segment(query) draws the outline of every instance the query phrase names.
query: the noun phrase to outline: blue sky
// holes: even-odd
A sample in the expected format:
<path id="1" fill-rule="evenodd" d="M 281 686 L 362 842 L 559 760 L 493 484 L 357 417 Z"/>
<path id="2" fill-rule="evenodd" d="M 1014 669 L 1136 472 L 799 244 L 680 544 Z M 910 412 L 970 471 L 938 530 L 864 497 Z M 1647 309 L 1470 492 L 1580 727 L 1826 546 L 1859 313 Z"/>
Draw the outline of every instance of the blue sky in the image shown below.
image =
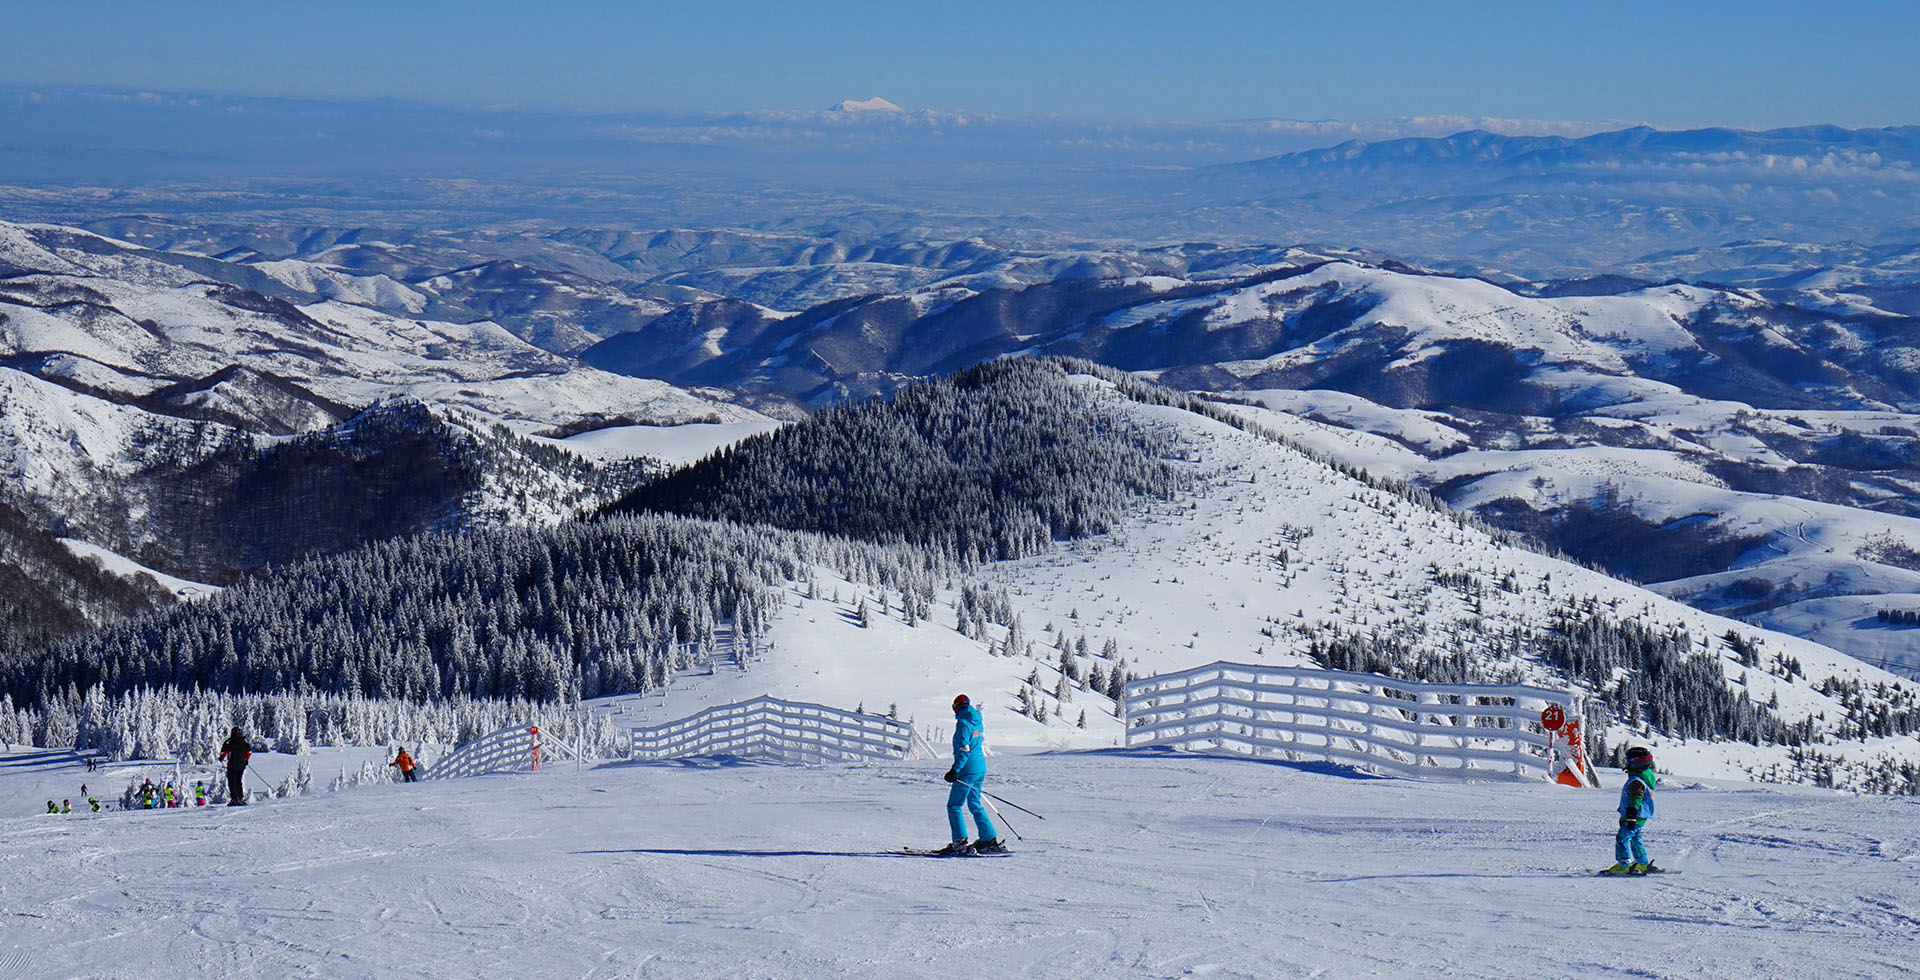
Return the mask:
<path id="1" fill-rule="evenodd" d="M 1919 3 L 1647 2 L 1315 3 L 1255 2 L 931 3 L 536 2 L 103 2 L 11 4 L 0 82 L 110 85 L 223 94 L 372 97 L 549 109 L 735 111 L 821 108 L 843 99 L 880 95 L 906 107 L 1112 120 L 1371 119 L 1439 114 L 1561 120 L 1619 120 L 1675 127 L 1714 125 L 1765 127 L 1821 122 L 1860 126 L 1920 123 Z"/>

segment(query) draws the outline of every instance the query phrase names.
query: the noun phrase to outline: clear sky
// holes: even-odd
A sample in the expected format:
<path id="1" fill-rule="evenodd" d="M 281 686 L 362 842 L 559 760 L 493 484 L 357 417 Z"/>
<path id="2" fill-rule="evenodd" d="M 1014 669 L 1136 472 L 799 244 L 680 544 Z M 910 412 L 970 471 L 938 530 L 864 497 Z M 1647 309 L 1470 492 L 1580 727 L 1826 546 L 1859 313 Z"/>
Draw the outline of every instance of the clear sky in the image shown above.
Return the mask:
<path id="1" fill-rule="evenodd" d="M 1286 2 L 1279 0 L 923 3 L 819 0 L 809 3 L 684 0 L 668 3 L 393 0 L 104 2 L 7 3 L 0 82 L 124 86 L 220 94 L 374 97 L 534 108 L 719 112 L 823 108 L 844 98 L 885 97 L 905 107 L 1116 120 L 1371 119 L 1438 114 L 1557 120 L 1618 120 L 1676 127 L 1723 125 L 1758 128 L 1818 122 L 1868 126 L 1920 123 L 1920 0 L 1600 2 Z"/>

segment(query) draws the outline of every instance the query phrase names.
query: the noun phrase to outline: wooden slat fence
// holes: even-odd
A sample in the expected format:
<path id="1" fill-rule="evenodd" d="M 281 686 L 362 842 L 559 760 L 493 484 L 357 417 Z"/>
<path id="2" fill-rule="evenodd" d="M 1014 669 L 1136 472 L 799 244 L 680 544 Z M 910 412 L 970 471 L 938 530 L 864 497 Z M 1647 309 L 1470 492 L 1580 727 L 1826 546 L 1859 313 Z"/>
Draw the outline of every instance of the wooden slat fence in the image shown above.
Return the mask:
<path id="1" fill-rule="evenodd" d="M 1568 692 L 1525 686 L 1449 685 L 1400 681 L 1378 675 L 1307 668 L 1279 668 L 1221 662 L 1128 682 L 1125 697 L 1126 744 L 1130 747 L 1159 746 L 1285 758 L 1328 760 L 1395 775 L 1476 777 L 1494 775 L 1548 778 L 1549 738 L 1538 722 L 1546 704 L 1558 704 L 1570 717 L 1575 715 L 1575 697 Z"/>

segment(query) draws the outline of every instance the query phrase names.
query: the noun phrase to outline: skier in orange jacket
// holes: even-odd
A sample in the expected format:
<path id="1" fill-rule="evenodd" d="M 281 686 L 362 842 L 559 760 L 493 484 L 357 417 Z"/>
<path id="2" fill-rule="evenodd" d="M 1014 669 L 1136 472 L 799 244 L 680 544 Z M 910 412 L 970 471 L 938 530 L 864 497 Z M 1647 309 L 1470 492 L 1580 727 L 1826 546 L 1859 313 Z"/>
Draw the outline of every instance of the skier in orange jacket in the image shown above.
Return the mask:
<path id="1" fill-rule="evenodd" d="M 397 748 L 397 757 L 388 765 L 398 767 L 403 777 L 404 781 L 409 782 L 417 781 L 414 761 L 407 753 L 403 746 Z"/>

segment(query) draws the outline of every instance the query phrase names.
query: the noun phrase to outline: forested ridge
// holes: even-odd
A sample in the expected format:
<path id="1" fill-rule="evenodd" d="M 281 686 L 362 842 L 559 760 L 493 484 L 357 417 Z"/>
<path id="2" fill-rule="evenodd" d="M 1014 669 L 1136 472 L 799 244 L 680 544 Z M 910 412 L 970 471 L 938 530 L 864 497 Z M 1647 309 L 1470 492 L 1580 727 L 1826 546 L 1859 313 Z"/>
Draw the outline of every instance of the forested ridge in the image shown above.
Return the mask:
<path id="1" fill-rule="evenodd" d="M 1090 537 L 1113 529 L 1135 495 L 1167 496 L 1186 484 L 1188 477 L 1166 457 L 1180 452 L 1170 436 L 1154 431 L 1102 401 L 1071 375 L 1069 361 L 1021 358 L 984 364 L 903 389 L 890 400 L 823 409 L 802 422 L 746 440 L 693 465 L 648 482 L 607 509 L 610 513 L 653 511 L 814 531 L 883 543 L 912 543 L 964 564 L 1036 554 L 1054 541 Z"/>

